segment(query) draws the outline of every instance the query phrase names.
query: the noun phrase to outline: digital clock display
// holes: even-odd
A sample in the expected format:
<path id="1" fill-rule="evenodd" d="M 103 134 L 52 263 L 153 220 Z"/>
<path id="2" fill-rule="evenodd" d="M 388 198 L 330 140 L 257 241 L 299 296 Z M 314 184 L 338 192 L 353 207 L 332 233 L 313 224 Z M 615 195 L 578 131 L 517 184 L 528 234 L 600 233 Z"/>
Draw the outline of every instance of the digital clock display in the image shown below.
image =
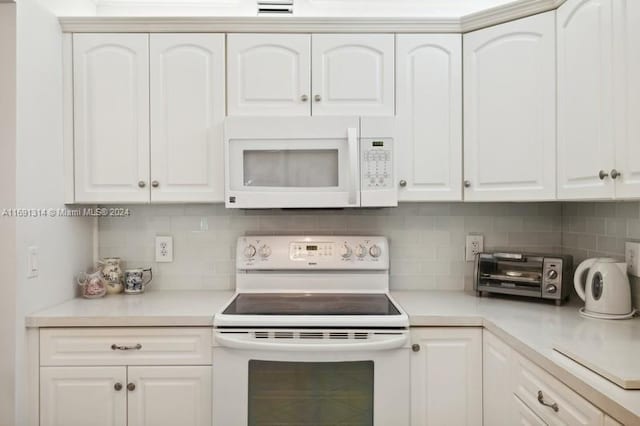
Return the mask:
<path id="1" fill-rule="evenodd" d="M 382 147 L 384 146 L 384 142 L 382 141 L 373 141 L 372 144 L 373 147 Z"/>
<path id="2" fill-rule="evenodd" d="M 307 251 L 316 251 L 318 250 L 318 246 L 316 245 L 307 245 L 306 248 Z"/>

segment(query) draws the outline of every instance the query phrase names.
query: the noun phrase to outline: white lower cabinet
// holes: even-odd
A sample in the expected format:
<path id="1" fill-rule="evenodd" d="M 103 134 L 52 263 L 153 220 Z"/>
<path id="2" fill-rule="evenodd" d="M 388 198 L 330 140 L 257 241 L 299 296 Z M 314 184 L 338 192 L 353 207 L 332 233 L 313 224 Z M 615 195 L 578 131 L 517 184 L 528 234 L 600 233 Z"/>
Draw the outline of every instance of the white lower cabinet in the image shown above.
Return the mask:
<path id="1" fill-rule="evenodd" d="M 40 369 L 40 426 L 127 426 L 126 367 L 44 367 Z"/>
<path id="2" fill-rule="evenodd" d="M 511 348 L 492 334 L 484 330 L 483 335 L 483 371 L 489 372 L 483 376 L 483 416 L 485 425 L 498 426 L 511 426 L 515 423 L 512 420 L 514 414 L 519 417 L 523 416 L 513 409 L 513 405 L 507 402 L 514 399 L 510 378 L 511 374 L 505 374 L 510 368 L 512 353 Z M 516 424 L 528 424 L 523 421 Z"/>
<path id="3" fill-rule="evenodd" d="M 212 377 L 210 328 L 180 328 L 115 328 L 45 329 L 40 331 L 40 426 L 212 426 Z"/>
<path id="4" fill-rule="evenodd" d="M 442 425 L 452 426 L 463 425 L 482 425 L 482 328 L 453 328 L 449 327 L 439 328 L 426 327 L 411 329 L 412 348 L 414 352 L 411 361 L 411 422 L 411 426 Z"/>

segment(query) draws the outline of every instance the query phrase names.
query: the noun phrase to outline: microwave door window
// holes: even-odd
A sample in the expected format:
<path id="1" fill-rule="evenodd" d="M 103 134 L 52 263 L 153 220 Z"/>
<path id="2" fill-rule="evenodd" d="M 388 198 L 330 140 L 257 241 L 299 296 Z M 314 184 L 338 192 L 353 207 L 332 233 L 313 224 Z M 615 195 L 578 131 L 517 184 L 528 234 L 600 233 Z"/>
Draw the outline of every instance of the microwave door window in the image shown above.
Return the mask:
<path id="1" fill-rule="evenodd" d="M 313 149 L 303 150 L 299 149 L 265 150 L 243 150 L 243 182 L 245 187 L 294 188 L 335 188 L 339 186 L 339 149 Z"/>

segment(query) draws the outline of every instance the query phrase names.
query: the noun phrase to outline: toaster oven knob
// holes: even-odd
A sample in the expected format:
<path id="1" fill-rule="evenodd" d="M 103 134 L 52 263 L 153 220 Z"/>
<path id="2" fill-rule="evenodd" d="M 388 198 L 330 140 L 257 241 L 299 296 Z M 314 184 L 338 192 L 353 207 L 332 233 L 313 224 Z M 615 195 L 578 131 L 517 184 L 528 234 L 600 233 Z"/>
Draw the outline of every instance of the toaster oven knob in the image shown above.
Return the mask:
<path id="1" fill-rule="evenodd" d="M 552 284 L 548 284 L 545 288 L 546 292 L 551 294 L 556 293 L 557 289 L 556 285 Z"/>
<path id="2" fill-rule="evenodd" d="M 264 245 L 260 247 L 259 251 L 259 255 L 263 258 L 267 258 L 271 255 L 272 251 L 270 247 L 265 245 Z"/>
<path id="3" fill-rule="evenodd" d="M 547 277 L 550 279 L 556 279 L 558 276 L 558 272 L 556 270 L 550 269 L 547 273 Z"/>
<path id="4" fill-rule="evenodd" d="M 378 258 L 381 254 L 382 252 L 381 248 L 377 245 L 372 245 L 369 250 L 369 254 L 374 258 Z"/>
<path id="5" fill-rule="evenodd" d="M 352 249 L 346 244 L 345 244 L 341 247 L 340 252 L 340 254 L 342 258 L 347 259 L 351 257 L 352 253 Z"/>
<path id="6" fill-rule="evenodd" d="M 360 258 L 364 258 L 365 257 L 367 253 L 367 249 L 364 245 L 360 244 L 359 244 L 356 249 L 356 256 Z"/>
<path id="7" fill-rule="evenodd" d="M 248 245 L 244 250 L 244 257 L 248 259 L 252 258 L 254 257 L 256 253 L 256 249 L 255 246 L 251 245 Z"/>

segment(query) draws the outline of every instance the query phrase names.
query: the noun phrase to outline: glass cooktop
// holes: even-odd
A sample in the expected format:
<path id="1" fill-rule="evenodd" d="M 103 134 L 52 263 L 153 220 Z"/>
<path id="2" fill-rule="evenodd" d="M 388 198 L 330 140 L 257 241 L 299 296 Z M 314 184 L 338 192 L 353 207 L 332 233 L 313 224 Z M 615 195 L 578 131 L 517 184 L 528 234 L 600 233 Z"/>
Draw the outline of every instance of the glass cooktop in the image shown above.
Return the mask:
<path id="1" fill-rule="evenodd" d="M 386 294 L 336 293 L 242 293 L 237 295 L 231 304 L 224 310 L 223 314 L 238 315 L 386 315 L 400 315 L 399 311 Z"/>

